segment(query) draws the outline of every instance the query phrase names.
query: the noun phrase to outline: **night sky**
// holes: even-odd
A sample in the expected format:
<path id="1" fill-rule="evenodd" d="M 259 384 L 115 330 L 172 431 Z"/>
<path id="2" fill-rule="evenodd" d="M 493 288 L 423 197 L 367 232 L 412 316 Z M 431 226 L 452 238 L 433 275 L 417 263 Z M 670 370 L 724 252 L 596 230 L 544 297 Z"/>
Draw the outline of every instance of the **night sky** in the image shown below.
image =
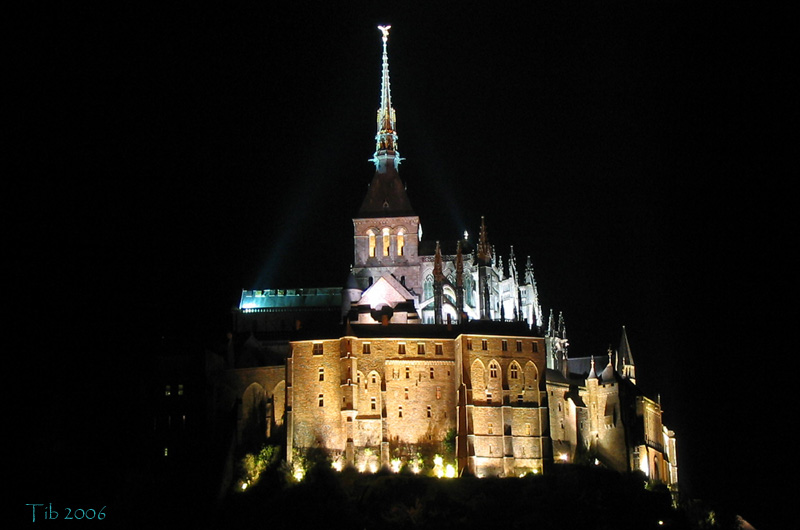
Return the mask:
<path id="1" fill-rule="evenodd" d="M 36 302 L 24 315 L 25 350 L 37 368 L 50 367 L 61 405 L 51 408 L 51 392 L 38 392 L 53 417 L 77 411 L 92 378 L 111 373 L 117 386 L 98 408 L 105 411 L 124 397 L 125 375 L 133 372 L 153 337 L 176 334 L 219 343 L 229 328 L 229 315 L 242 289 L 342 286 L 352 260 L 352 221 L 371 179 L 380 80 L 380 24 L 390 24 L 389 57 L 403 178 L 427 240 L 455 240 L 467 229 L 474 239 L 485 215 L 490 240 L 506 262 L 512 244 L 520 267 L 531 257 L 544 310 L 564 311 L 573 356 L 600 354 L 618 345 L 622 326 L 627 328 L 640 386 L 652 396 L 661 394 L 666 424 L 678 433 L 680 478 L 694 496 L 730 501 L 755 524 L 781 502 L 772 472 L 787 473 L 769 454 L 787 442 L 775 366 L 787 367 L 775 294 L 783 265 L 776 228 L 787 214 L 770 203 L 783 194 L 771 184 L 774 155 L 770 110 L 785 74 L 771 66 L 779 35 L 769 29 L 773 16 L 736 7 L 689 1 L 641 2 L 511 3 L 503 9 L 459 3 L 409 9 L 400 1 L 391 10 L 351 1 L 345 9 L 306 3 L 304 8 L 242 7 L 199 8 L 185 1 L 165 6 L 38 6 L 20 20 L 21 36 L 10 49 L 22 88 L 12 116 L 19 120 L 21 192 L 10 197 L 28 213 L 12 220 L 16 273 L 31 280 L 24 296 Z"/>

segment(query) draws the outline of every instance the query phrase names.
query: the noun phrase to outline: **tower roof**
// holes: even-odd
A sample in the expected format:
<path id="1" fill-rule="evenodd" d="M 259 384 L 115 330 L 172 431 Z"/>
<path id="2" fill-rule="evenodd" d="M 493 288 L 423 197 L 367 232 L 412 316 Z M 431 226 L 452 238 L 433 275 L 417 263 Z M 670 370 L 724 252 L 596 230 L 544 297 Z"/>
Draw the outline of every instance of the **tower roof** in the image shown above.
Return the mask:
<path id="1" fill-rule="evenodd" d="M 411 216 L 415 215 L 407 195 L 404 183 L 400 179 L 398 168 L 401 160 L 397 147 L 397 135 L 395 129 L 395 112 L 391 103 L 391 95 L 387 45 L 390 26 L 377 26 L 382 33 L 383 50 L 380 106 L 377 115 L 376 149 L 372 160 L 375 165 L 376 171 L 358 214 L 359 218 Z"/>

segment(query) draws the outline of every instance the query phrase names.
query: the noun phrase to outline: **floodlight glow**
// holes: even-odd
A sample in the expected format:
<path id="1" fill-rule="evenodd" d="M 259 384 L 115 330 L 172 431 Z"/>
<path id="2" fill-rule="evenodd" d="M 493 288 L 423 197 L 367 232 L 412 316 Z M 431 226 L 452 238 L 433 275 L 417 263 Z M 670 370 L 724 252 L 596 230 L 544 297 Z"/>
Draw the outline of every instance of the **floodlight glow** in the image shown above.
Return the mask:
<path id="1" fill-rule="evenodd" d="M 398 473 L 400 470 L 402 465 L 402 461 L 398 458 L 396 458 L 391 460 L 391 468 L 393 472 Z"/>

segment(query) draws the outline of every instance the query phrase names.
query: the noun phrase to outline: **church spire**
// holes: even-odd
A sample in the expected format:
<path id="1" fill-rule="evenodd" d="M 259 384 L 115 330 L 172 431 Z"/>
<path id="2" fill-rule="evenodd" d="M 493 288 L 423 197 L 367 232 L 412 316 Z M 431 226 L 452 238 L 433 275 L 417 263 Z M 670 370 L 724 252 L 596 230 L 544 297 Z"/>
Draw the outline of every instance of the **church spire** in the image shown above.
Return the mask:
<path id="1" fill-rule="evenodd" d="M 359 218 L 415 216 L 403 183 L 398 174 L 398 167 L 401 160 L 397 147 L 397 135 L 395 129 L 395 112 L 392 106 L 389 73 L 387 45 L 390 26 L 377 26 L 382 34 L 383 49 L 382 58 L 382 72 L 380 106 L 377 113 L 376 149 L 371 160 L 375 165 L 376 171 L 365 198 L 359 211 Z"/>
<path id="2" fill-rule="evenodd" d="M 391 93 L 387 47 L 390 25 L 377 27 L 382 33 L 383 50 L 382 57 L 382 73 L 380 106 L 377 113 L 376 151 L 373 156 L 373 160 L 376 165 L 376 169 L 380 169 L 381 162 L 386 163 L 390 161 L 394 164 L 395 168 L 399 165 L 401 159 L 397 150 L 397 137 L 395 129 L 395 112 L 391 103 Z"/>

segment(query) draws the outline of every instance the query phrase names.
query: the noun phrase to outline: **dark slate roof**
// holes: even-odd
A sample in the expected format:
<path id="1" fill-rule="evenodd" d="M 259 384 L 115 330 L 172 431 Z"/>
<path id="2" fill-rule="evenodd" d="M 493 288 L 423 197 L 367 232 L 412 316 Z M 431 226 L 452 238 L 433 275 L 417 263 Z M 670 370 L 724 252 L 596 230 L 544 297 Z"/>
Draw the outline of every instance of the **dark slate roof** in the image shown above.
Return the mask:
<path id="1" fill-rule="evenodd" d="M 396 217 L 415 216 L 403 183 L 400 178 L 395 168 L 389 168 L 385 171 L 375 173 L 358 214 L 358 218 Z"/>
<path id="2" fill-rule="evenodd" d="M 344 324 L 303 328 L 292 332 L 291 340 L 312 340 L 333 339 L 348 335 L 360 337 L 378 338 L 382 337 L 389 338 L 411 337 L 416 338 L 454 338 L 462 334 L 520 336 L 541 337 L 540 333 L 531 330 L 525 322 L 499 322 L 474 320 L 460 325 L 455 323 L 450 326 L 446 324 L 437 325 L 433 324 L 390 324 L 385 326 L 378 324 L 361 324 L 351 323 L 348 330 Z"/>

